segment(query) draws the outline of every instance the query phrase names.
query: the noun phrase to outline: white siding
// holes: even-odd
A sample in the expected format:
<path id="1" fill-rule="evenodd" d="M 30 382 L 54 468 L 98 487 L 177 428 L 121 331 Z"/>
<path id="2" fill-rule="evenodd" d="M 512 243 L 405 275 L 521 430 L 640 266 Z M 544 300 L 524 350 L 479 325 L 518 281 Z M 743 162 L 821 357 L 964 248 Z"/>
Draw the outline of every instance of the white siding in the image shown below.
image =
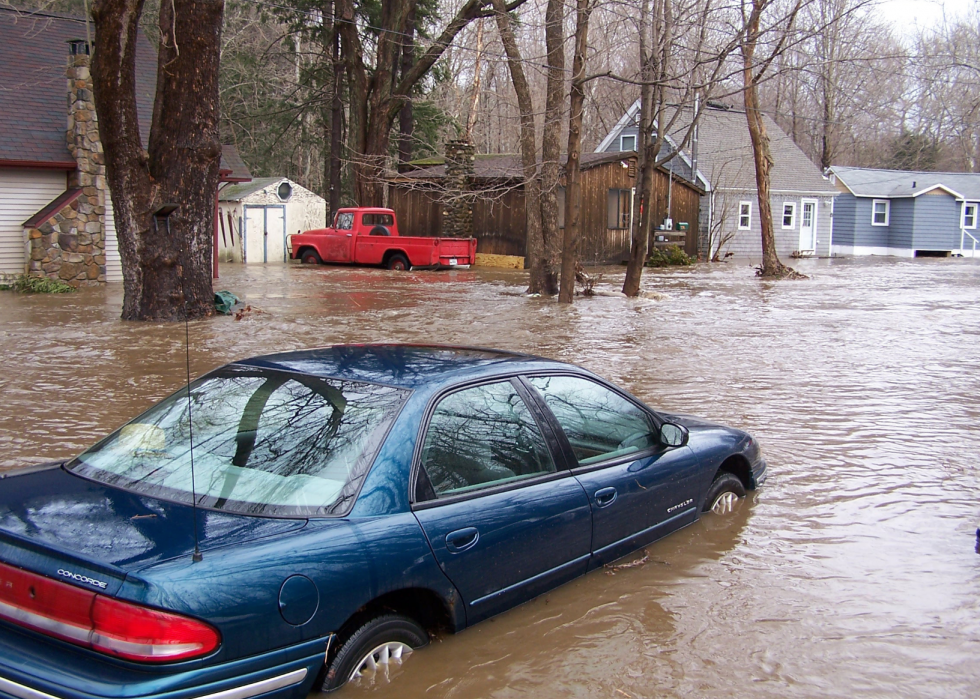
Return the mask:
<path id="1" fill-rule="evenodd" d="M 107 192 L 106 196 L 104 224 L 103 228 L 104 232 L 106 264 L 106 282 L 123 282 L 122 269 L 114 220 L 114 210 L 110 195 Z"/>
<path id="2" fill-rule="evenodd" d="M 4 168 L 0 170 L 0 274 L 21 274 L 25 272 L 27 259 L 23 222 L 63 193 L 66 189 L 66 172 L 59 170 Z"/>
<path id="3" fill-rule="evenodd" d="M 800 223 L 802 212 L 802 199 L 816 200 L 816 256 L 829 256 L 829 250 L 832 220 L 832 197 L 791 194 L 774 194 L 770 197 L 777 256 L 782 260 L 790 258 L 792 254 L 800 249 Z M 757 197 L 754 192 L 728 192 L 716 194 L 716 212 L 724 212 L 725 220 L 722 236 L 732 235 L 722 247 L 722 253 L 731 252 L 735 258 L 761 262 L 761 227 L 759 218 Z M 752 200 L 751 230 L 738 230 L 738 201 Z M 793 229 L 783 229 L 781 225 L 783 204 L 788 202 L 797 205 Z"/>

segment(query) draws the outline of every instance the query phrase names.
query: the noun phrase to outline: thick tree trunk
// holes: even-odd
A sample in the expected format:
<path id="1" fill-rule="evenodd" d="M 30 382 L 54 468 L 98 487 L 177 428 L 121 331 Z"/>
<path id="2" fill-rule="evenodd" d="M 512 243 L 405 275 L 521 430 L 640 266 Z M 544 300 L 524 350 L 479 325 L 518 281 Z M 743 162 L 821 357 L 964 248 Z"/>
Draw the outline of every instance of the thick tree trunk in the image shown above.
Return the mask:
<path id="1" fill-rule="evenodd" d="M 531 261 L 531 292 L 553 295 L 558 292 L 558 270 L 561 240 L 560 236 L 558 195 L 560 167 L 562 112 L 564 105 L 564 42 L 563 19 L 564 3 L 560 0 L 548 0 L 545 21 L 547 60 L 546 102 L 542 141 L 541 192 L 541 211 L 543 246 L 539 257 Z M 568 201 L 566 192 L 566 214 Z"/>
<path id="2" fill-rule="evenodd" d="M 413 146 L 414 118 L 412 100 L 406 100 L 399 113 L 399 141 L 398 145 L 399 157 L 399 163 L 406 163 L 412 160 Z M 416 11 L 414 5 L 408 14 L 403 40 L 400 75 L 405 76 L 411 69 L 414 63 L 415 41 L 415 21 Z"/>
<path id="3" fill-rule="evenodd" d="M 124 279 L 123 319 L 138 320 L 177 320 L 214 314 L 211 264 L 215 205 L 221 150 L 218 135 L 218 70 L 223 0 L 176 0 L 161 5 L 157 87 L 148 151 L 142 148 L 135 99 L 135 62 L 137 33 L 143 2 L 120 0 L 97 0 L 92 12 L 96 28 L 95 50 L 92 67 L 95 101 L 113 201 Z M 167 202 L 178 206 L 167 222 L 153 216 Z"/>
<path id="4" fill-rule="evenodd" d="M 558 299 L 560 303 L 572 303 L 574 295 L 578 246 L 581 224 L 580 162 L 581 148 L 581 135 L 584 107 L 584 85 L 589 22 L 592 9 L 591 0 L 576 0 L 576 15 L 575 47 L 570 95 L 570 110 L 568 144 L 568 158 L 566 166 L 566 224 L 563 238 L 560 293 Z"/>
<path id="5" fill-rule="evenodd" d="M 522 66 L 522 60 L 505 5 L 504 0 L 493 0 L 493 6 L 496 13 L 495 18 L 508 61 L 508 65 L 517 97 L 520 116 L 520 141 L 524 179 L 526 222 L 526 254 L 528 260 L 540 259 L 543 251 L 540 194 L 540 182 L 537 164 L 536 140 L 533 103 L 528 82 Z M 530 293 L 541 293 L 541 285 L 536 285 L 533 275 L 528 289 Z"/>

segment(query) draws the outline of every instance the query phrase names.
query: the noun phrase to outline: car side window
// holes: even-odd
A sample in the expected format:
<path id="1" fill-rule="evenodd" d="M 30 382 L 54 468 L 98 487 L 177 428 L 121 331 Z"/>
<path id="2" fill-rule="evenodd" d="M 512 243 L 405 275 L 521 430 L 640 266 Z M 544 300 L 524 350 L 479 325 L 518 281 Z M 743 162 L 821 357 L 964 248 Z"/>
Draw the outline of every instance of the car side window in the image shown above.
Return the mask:
<path id="1" fill-rule="evenodd" d="M 456 494 L 554 472 L 556 468 L 549 449 L 530 411 L 513 384 L 509 380 L 461 390 L 443 398 L 436 407 L 429 424 L 422 452 L 422 465 L 437 497 Z"/>
<path id="2" fill-rule="evenodd" d="M 538 391 L 564 431 L 580 466 L 645 450 L 659 443 L 652 420 L 647 412 L 615 392 L 591 380 L 569 376 L 531 376 L 526 379 Z"/>
<path id="3" fill-rule="evenodd" d="M 341 230 L 349 230 L 353 228 L 354 212 L 343 212 L 338 214 L 336 229 Z"/>

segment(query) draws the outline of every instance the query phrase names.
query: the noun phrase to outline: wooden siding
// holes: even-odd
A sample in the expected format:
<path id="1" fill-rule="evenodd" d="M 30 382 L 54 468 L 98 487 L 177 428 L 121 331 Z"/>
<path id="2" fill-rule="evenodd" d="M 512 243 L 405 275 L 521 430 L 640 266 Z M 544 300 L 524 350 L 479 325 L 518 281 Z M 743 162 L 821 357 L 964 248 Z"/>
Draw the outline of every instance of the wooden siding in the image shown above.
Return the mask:
<path id="1" fill-rule="evenodd" d="M 582 192 L 582 237 L 579 242 L 579 257 L 585 264 L 616 263 L 628 258 L 631 238 L 629 229 L 608 228 L 608 190 L 632 190 L 636 180 L 619 160 L 583 170 L 581 174 Z M 486 183 L 474 204 L 474 234 L 478 240 L 478 252 L 483 253 L 520 256 L 525 255 L 526 237 L 524 193 L 522 184 Z M 439 199 L 441 190 L 438 181 L 416 181 L 409 183 L 394 181 L 389 185 L 389 205 L 397 212 L 400 232 L 404 235 L 433 236 L 442 235 L 442 206 Z M 690 223 L 685 247 L 690 254 L 696 254 L 698 218 L 701 193 L 674 178 L 670 209 L 675 225 L 682 221 Z M 654 224 L 659 225 L 667 215 L 669 177 L 665 172 L 657 171 Z"/>
<path id="2" fill-rule="evenodd" d="M 0 276 L 7 274 L 17 275 L 25 273 L 27 261 L 27 249 L 23 223 L 42 208 L 51 202 L 66 190 L 66 172 L 59 170 L 52 170 L 11 168 L 0 170 Z"/>

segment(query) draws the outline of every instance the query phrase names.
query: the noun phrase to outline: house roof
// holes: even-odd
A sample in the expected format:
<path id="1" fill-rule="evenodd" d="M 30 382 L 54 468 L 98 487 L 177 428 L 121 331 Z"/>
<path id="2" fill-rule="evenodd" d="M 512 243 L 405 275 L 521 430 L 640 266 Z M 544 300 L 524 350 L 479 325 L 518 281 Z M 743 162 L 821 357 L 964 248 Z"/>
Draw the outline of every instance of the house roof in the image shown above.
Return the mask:
<path id="1" fill-rule="evenodd" d="M 517 154 L 478 154 L 474 162 L 474 175 L 475 179 L 494 180 L 522 180 L 524 176 L 522 158 Z M 408 164 L 415 169 L 400 173 L 390 178 L 391 181 L 425 179 L 441 179 L 445 177 L 445 166 L 443 158 L 422 159 Z M 604 164 L 637 158 L 637 153 L 631 151 L 627 152 L 596 153 L 582 152 L 580 162 L 580 169 L 585 170 Z M 567 163 L 567 153 L 559 156 L 562 167 Z"/>
<path id="2" fill-rule="evenodd" d="M 234 145 L 222 145 L 222 150 L 220 166 L 221 182 L 247 182 L 252 181 L 252 176 Z"/>
<path id="3" fill-rule="evenodd" d="M 43 11 L 21 11 L 8 7 L 0 7 L 0 161 L 5 164 L 74 169 L 75 163 L 66 145 L 67 114 L 66 107 L 67 83 L 66 74 L 69 52 L 68 41 L 86 38 L 86 21 L 80 18 Z M 156 55 L 148 39 L 141 32 L 137 46 L 137 105 L 144 145 L 148 140 L 156 80 Z M 94 37 L 94 27 L 89 25 L 89 34 Z"/>
<path id="4" fill-rule="evenodd" d="M 731 108 L 723 108 L 712 104 L 702 109 L 698 131 L 698 173 L 717 190 L 756 191 L 754 158 L 750 136 L 744 111 Z M 838 191 L 795 143 L 779 127 L 769 116 L 763 115 L 774 163 L 771 172 L 770 188 L 773 193 L 787 192 L 834 195 Z M 601 143 L 600 148 L 607 148 L 622 131 L 634 125 L 639 106 L 638 100 L 628 111 Z M 678 119 L 673 133 L 669 135 L 670 142 L 675 143 L 682 139 L 692 117 L 692 110 L 686 110 Z M 688 163 L 691 150 L 690 143 L 683 155 Z"/>
<path id="5" fill-rule="evenodd" d="M 943 189 L 957 198 L 980 201 L 980 173 L 956 173 L 890 170 L 837 166 L 833 166 L 829 169 L 843 185 L 853 194 L 860 197 L 893 198 L 915 197 L 938 188 Z"/>

